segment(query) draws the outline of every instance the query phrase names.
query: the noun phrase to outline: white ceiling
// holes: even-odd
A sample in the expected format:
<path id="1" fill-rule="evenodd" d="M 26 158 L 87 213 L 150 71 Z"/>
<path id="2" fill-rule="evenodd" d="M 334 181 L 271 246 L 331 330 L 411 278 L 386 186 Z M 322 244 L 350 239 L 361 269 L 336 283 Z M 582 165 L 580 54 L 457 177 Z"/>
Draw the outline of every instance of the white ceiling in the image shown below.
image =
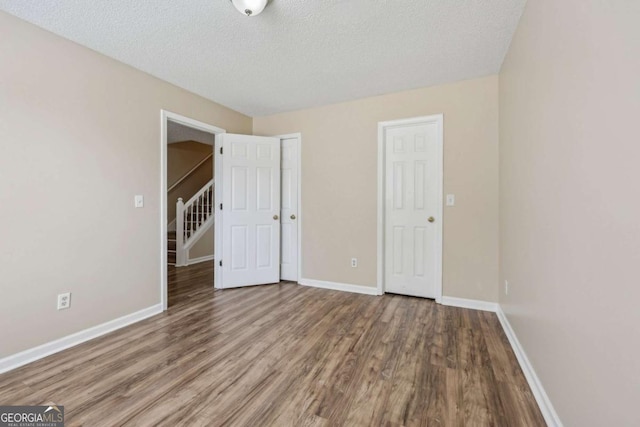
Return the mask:
<path id="1" fill-rule="evenodd" d="M 272 0 L 261 15 L 249 18 L 239 14 L 228 0 L 0 0 L 1 9 L 160 78 L 251 116 L 259 116 L 488 75 L 498 72 L 524 6 L 526 0 Z"/>
<path id="2" fill-rule="evenodd" d="M 187 141 L 193 141 L 209 145 L 214 145 L 214 135 L 203 131 L 176 123 L 169 120 L 167 124 L 167 140 L 168 144 Z"/>

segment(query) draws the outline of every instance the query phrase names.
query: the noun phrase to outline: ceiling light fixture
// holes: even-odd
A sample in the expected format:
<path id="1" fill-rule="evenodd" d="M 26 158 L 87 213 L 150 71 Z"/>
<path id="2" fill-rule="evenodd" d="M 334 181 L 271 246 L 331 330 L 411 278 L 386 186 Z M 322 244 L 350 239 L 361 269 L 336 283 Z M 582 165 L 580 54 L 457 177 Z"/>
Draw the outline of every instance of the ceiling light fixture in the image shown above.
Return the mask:
<path id="1" fill-rule="evenodd" d="M 237 10 L 241 13 L 247 16 L 255 16 L 259 14 L 263 11 L 267 4 L 269 0 L 231 0 L 232 3 Z"/>

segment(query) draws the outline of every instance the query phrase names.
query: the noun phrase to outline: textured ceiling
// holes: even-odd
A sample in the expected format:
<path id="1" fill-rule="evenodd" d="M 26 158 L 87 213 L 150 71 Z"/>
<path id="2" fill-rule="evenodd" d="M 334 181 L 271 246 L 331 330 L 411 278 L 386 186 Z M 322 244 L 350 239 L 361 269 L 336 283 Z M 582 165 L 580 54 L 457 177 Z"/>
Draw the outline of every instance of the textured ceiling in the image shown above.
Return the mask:
<path id="1" fill-rule="evenodd" d="M 209 145 L 214 145 L 214 135 L 210 133 L 205 132 L 176 123 L 169 120 L 167 126 L 167 140 L 168 144 L 187 141 L 193 141 Z"/>
<path id="2" fill-rule="evenodd" d="M 498 73 L 526 0 L 273 0 L 261 15 L 248 18 L 237 12 L 228 0 L 0 0 L 1 9 L 160 78 L 251 116 L 259 116 Z"/>

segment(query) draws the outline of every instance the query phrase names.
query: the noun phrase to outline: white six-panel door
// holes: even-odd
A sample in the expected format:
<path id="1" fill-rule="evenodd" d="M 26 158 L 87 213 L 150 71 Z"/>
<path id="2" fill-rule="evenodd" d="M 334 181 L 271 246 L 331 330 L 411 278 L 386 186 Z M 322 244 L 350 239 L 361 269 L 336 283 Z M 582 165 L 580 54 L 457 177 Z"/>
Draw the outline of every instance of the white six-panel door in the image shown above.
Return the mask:
<path id="1" fill-rule="evenodd" d="M 275 138 L 228 134 L 222 134 L 219 146 L 224 150 L 216 167 L 216 175 L 222 177 L 221 182 L 216 180 L 216 199 L 222 203 L 222 209 L 216 205 L 217 218 L 221 216 L 222 221 L 216 232 L 223 234 L 216 237 L 216 271 L 219 276 L 216 281 L 216 287 L 225 288 L 274 283 L 280 281 L 280 155 L 280 140 Z"/>
<path id="2" fill-rule="evenodd" d="M 384 136 L 385 163 L 384 250 L 384 288 L 388 292 L 436 299 L 440 269 L 438 263 L 441 258 L 438 230 L 441 225 L 441 197 L 440 178 L 441 170 L 440 123 L 434 122 L 387 127 Z"/>
<path id="3" fill-rule="evenodd" d="M 299 219 L 298 204 L 298 162 L 299 136 L 281 138 L 281 190 L 281 280 L 298 281 L 298 224 Z"/>

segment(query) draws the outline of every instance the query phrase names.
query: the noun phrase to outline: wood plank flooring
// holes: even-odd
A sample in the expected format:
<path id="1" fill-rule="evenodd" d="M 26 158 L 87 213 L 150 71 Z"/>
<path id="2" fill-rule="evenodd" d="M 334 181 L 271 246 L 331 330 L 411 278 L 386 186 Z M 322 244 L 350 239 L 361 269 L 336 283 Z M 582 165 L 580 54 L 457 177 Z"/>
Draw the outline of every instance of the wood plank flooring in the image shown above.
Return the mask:
<path id="1" fill-rule="evenodd" d="M 491 313 L 440 306 L 429 300 L 391 295 L 376 297 L 303 287 L 292 283 L 219 291 L 212 291 L 213 263 L 204 263 L 189 267 L 169 270 L 170 288 L 168 312 L 0 376 L 0 405 L 57 403 L 65 406 L 66 426 L 164 425 L 169 426 L 379 426 L 544 426 L 544 421 L 495 315 Z"/>

